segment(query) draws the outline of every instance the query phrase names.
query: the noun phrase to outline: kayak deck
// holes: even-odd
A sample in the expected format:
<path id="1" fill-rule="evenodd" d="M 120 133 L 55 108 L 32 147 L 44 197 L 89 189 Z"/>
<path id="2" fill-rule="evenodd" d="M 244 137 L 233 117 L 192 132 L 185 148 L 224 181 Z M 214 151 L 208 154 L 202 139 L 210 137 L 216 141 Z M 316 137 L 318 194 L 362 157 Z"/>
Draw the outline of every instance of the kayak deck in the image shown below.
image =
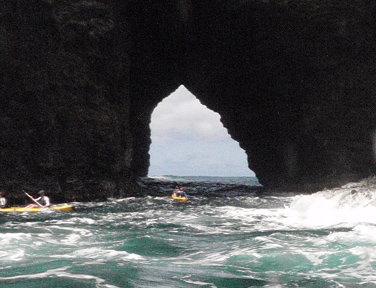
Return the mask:
<path id="1" fill-rule="evenodd" d="M 183 197 L 179 196 L 172 195 L 171 198 L 179 202 L 187 202 L 188 199 L 186 198 L 188 197 L 182 196 Z"/>
<path id="2" fill-rule="evenodd" d="M 43 207 L 36 207 L 34 208 L 18 207 L 0 208 L 0 212 L 36 212 L 52 210 L 58 210 L 71 211 L 73 210 L 73 206 L 71 205 L 55 205 L 57 206 Z"/>

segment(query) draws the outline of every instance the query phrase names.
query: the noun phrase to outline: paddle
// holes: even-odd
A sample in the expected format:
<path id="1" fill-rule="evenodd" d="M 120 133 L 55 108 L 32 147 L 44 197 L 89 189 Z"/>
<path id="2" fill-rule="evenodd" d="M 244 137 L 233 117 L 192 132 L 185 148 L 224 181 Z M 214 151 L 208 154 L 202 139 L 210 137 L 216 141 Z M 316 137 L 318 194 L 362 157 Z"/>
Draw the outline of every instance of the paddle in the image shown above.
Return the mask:
<path id="1" fill-rule="evenodd" d="M 23 191 L 26 195 L 40 207 L 43 207 L 43 205 L 42 205 L 30 195 L 26 192 L 24 191 Z"/>

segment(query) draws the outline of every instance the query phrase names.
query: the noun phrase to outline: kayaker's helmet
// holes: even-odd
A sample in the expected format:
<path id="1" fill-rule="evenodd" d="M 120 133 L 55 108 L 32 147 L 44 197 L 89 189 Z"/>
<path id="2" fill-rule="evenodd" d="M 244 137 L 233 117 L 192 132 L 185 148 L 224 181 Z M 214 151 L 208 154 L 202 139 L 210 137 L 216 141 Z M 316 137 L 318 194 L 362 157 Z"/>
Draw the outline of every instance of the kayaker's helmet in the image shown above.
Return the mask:
<path id="1" fill-rule="evenodd" d="M 37 193 L 40 195 L 45 194 L 45 191 L 43 190 L 41 190 Z"/>

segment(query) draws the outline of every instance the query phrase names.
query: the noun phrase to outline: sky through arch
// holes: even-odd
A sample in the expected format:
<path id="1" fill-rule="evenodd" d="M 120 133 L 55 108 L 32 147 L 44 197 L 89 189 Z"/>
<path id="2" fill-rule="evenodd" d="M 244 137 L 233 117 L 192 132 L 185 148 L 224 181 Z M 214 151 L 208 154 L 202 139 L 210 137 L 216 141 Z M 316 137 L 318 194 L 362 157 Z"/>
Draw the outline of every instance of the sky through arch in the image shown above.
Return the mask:
<path id="1" fill-rule="evenodd" d="M 180 86 L 177 90 L 163 100 L 155 109 L 152 115 L 150 128 L 152 142 L 149 153 L 150 159 L 149 176 L 175 175 L 176 176 L 227 176 L 238 177 L 242 176 L 253 177 L 254 173 L 248 167 L 246 154 L 244 150 L 240 148 L 239 144 L 230 137 L 225 127 L 221 124 L 219 114 L 212 111 L 200 103 L 198 99 L 183 86 Z"/>

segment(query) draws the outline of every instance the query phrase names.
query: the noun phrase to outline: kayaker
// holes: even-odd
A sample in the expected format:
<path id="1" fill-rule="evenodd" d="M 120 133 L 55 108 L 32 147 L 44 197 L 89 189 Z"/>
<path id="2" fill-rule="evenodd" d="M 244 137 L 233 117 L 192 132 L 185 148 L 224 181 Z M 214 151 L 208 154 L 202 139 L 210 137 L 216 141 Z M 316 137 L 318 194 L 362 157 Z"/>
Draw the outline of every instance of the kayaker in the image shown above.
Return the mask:
<path id="1" fill-rule="evenodd" d="M 4 192 L 2 191 L 0 191 L 0 208 L 4 208 L 6 207 L 7 201 L 5 197 L 3 196 Z"/>
<path id="2" fill-rule="evenodd" d="M 38 192 L 39 197 L 35 199 L 33 198 L 34 201 L 40 204 L 40 206 L 36 204 L 32 203 L 25 207 L 28 208 L 45 207 L 49 207 L 50 205 L 50 198 L 45 195 L 45 191 L 43 190 L 42 190 Z"/>
<path id="3" fill-rule="evenodd" d="M 176 186 L 175 191 L 174 189 L 173 194 L 174 196 L 178 196 L 179 190 L 179 186 Z"/>
<path id="4" fill-rule="evenodd" d="M 175 194 L 179 197 L 184 197 L 188 198 L 186 194 L 183 189 L 183 187 L 180 187 L 177 193 Z"/>

